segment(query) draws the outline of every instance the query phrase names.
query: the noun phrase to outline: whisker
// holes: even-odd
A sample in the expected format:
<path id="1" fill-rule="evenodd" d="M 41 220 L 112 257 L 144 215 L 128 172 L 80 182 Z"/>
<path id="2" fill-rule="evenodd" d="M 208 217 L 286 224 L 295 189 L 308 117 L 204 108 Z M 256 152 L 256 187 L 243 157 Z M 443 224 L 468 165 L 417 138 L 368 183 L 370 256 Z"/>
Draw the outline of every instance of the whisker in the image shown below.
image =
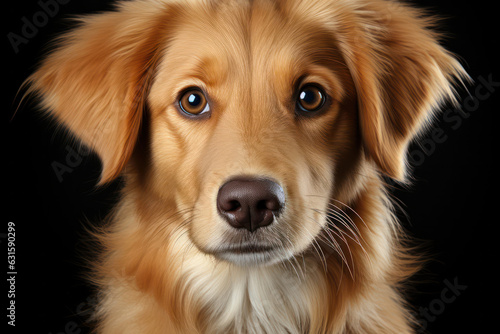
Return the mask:
<path id="1" fill-rule="evenodd" d="M 327 219 L 327 224 L 324 226 L 325 230 L 329 230 L 337 236 L 342 239 L 342 240 L 345 244 L 346 245 L 349 252 L 349 255 L 351 259 L 351 263 L 354 263 L 353 259 L 353 255 L 349 244 L 344 236 L 344 235 L 348 237 L 356 243 L 362 248 L 363 248 L 355 232 L 348 226 L 346 226 L 347 224 L 341 219 L 339 220 L 338 218 L 329 216 L 330 215 L 326 215 Z M 353 234 L 354 238 L 341 229 L 335 224 L 331 221 L 331 217 L 337 221 L 341 221 L 339 222 L 345 227 Z M 317 209 L 313 209 L 313 211 L 321 213 L 321 211 Z M 339 233 L 335 232 L 331 227 L 334 227 Z M 348 265 L 347 260 L 343 260 L 347 263 L 345 264 Z M 348 268 L 350 270 L 349 265 Z"/>
<path id="2" fill-rule="evenodd" d="M 367 244 L 365 240 L 362 235 L 359 235 L 359 238 L 360 236 L 361 240 L 358 238 L 358 235 L 356 235 L 355 236 L 356 240 L 354 240 L 351 236 L 341 229 L 335 224 L 332 224 L 331 226 L 336 228 L 341 234 L 345 235 L 355 242 L 361 249 L 367 260 L 371 262 L 371 260 L 368 253 L 363 245 L 361 241 L 363 241 L 366 245 Z M 352 229 L 351 232 L 352 234 Z"/>
<path id="3" fill-rule="evenodd" d="M 369 229 L 369 227 L 361 216 L 351 207 L 345 203 L 343 203 L 343 202 L 333 198 L 330 199 L 333 200 L 345 207 L 352 211 L 352 212 L 358 217 L 365 227 Z"/>
<path id="4" fill-rule="evenodd" d="M 342 234 L 346 234 L 344 233 L 342 233 L 342 231 L 338 229 L 338 227 L 334 225 L 335 229 L 336 227 L 340 233 L 340 234 L 331 229 L 329 230 L 338 237 L 342 239 L 342 240 L 346 246 L 349 253 L 349 256 L 351 260 L 352 265 L 354 266 L 354 261 L 352 252 L 349 244 L 345 238 Z M 351 269 L 347 260 L 344 253 L 342 251 L 343 259 L 343 260 L 347 267 L 350 273 L 352 278 L 355 279 L 355 277 L 354 273 Z"/>
<path id="5" fill-rule="evenodd" d="M 300 227 L 302 228 L 310 235 L 313 242 L 311 244 L 315 250 L 321 262 L 325 273 L 327 272 L 327 266 L 326 257 L 321 247 L 316 239 L 312 234 L 306 227 L 301 225 Z M 306 217 L 312 219 L 314 219 L 311 217 Z M 321 251 L 321 255 L 320 253 Z"/>
<path id="6" fill-rule="evenodd" d="M 342 206 L 347 208 L 360 219 L 361 223 L 367 228 L 369 228 L 369 227 L 364 220 L 352 207 L 345 203 L 337 199 L 329 197 L 318 195 L 310 194 L 305 196 L 313 197 L 317 197 L 328 200 L 329 205 L 331 204 L 330 201 L 332 200 L 338 203 Z"/>
<path id="7" fill-rule="evenodd" d="M 355 242 L 360 245 L 361 245 L 361 243 L 358 237 L 359 231 L 357 228 L 355 228 L 358 233 L 352 230 L 352 229 L 348 224 L 340 213 L 336 211 L 329 209 L 326 210 L 328 211 L 322 212 L 318 210 L 319 213 L 324 213 L 327 218 L 328 222 L 332 223 L 334 222 L 329 219 L 333 219 L 343 225 L 352 235 L 352 236 L 348 234 L 343 231 L 343 233 Z"/>
<path id="8" fill-rule="evenodd" d="M 176 219 L 178 218 L 174 218 L 175 216 L 184 214 L 185 213 L 193 210 L 193 208 L 188 208 L 181 210 L 177 210 L 172 214 L 166 218 L 162 219 L 161 223 L 159 223 L 152 227 L 151 233 L 156 234 L 162 233 L 167 229 L 171 227 L 171 221 Z M 178 228 L 180 228 L 180 226 L 176 226 L 170 233 L 172 235 L 176 233 Z"/>
<path id="9" fill-rule="evenodd" d="M 339 220 L 335 219 L 339 222 L 351 232 L 356 241 L 350 235 L 346 234 L 348 236 L 360 246 L 365 254 L 368 255 L 362 243 L 367 244 L 365 240 L 356 223 L 350 215 L 340 207 L 334 204 L 329 202 L 329 208 L 323 213 L 328 217 L 334 218 L 338 216 Z M 328 198 L 338 203 L 342 206 L 349 209 L 359 220 L 367 229 L 370 229 L 363 218 L 350 206 L 343 202 L 333 198 Z M 323 198 L 327 198 L 326 197 L 318 195 L 307 195 L 311 196 Z M 333 217 L 328 214 L 335 214 L 335 217 Z M 352 232 L 353 227 L 357 233 Z M 349 226 L 349 222 L 352 227 L 351 229 Z"/>
<path id="10" fill-rule="evenodd" d="M 359 229 L 353 219 L 344 211 L 339 207 L 332 203 L 329 203 L 329 206 L 333 206 L 334 208 L 335 209 L 329 208 L 332 212 L 336 212 L 338 214 L 339 212 L 334 210 L 336 209 L 340 211 L 341 214 L 342 212 L 343 217 L 347 218 L 348 221 L 353 227 L 356 231 L 359 236 L 361 236 L 360 230 Z"/>
<path id="11" fill-rule="evenodd" d="M 292 266 L 292 267 L 296 273 L 299 280 L 299 282 L 303 282 L 302 281 L 298 272 L 295 266 L 291 261 L 289 257 L 287 260 Z M 293 247 L 293 243 L 291 241 L 288 236 L 285 236 L 285 241 L 289 243 L 291 247 Z M 293 256 L 293 258 L 300 270 L 300 265 L 299 265 L 297 260 L 295 256 Z M 302 271 L 301 270 L 303 279 L 305 279 L 305 273 Z M 284 249 L 284 246 L 283 247 Z"/>
<path id="12" fill-rule="evenodd" d="M 349 245 L 346 239 L 327 226 L 328 224 L 324 226 L 314 219 L 310 217 L 308 217 L 322 228 L 322 230 L 326 232 L 330 238 L 326 238 L 321 234 L 319 234 L 318 238 L 325 243 L 333 248 L 341 258 L 343 263 L 347 266 L 352 278 L 354 279 L 354 274 L 350 267 L 346 257 L 340 245 L 335 238 L 331 233 L 335 234 L 339 238 L 343 240 L 347 247 L 350 253 L 351 262 L 354 264 L 352 253 L 350 249 Z M 317 212 L 315 208 L 310 210 Z"/>

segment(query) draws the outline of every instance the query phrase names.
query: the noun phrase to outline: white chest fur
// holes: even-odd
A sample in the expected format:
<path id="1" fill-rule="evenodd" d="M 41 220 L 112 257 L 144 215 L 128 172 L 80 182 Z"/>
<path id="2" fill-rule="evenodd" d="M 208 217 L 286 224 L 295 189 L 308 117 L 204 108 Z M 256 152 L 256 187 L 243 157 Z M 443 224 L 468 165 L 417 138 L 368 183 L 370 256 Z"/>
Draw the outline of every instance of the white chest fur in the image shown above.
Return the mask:
<path id="1" fill-rule="evenodd" d="M 194 270 L 189 270 L 190 289 L 203 307 L 203 313 L 207 315 L 205 333 L 209 334 L 222 333 L 247 334 L 281 333 L 300 334 L 306 332 L 309 326 L 311 314 L 320 307 L 324 299 L 325 289 L 324 279 L 321 275 L 317 265 L 307 265 L 297 262 L 293 264 L 280 264 L 272 266 L 259 268 L 242 268 L 224 263 L 216 264 L 211 273 L 206 272 L 202 274 L 199 267 Z"/>

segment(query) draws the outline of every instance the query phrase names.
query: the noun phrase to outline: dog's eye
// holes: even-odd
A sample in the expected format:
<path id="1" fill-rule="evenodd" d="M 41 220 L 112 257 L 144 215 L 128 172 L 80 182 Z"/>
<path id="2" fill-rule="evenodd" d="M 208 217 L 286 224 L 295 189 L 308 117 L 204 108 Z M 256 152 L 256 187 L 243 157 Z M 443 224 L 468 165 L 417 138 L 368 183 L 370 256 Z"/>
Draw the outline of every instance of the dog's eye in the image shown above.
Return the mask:
<path id="1" fill-rule="evenodd" d="M 316 112 L 320 110 L 324 106 L 326 99 L 326 95 L 323 90 L 318 87 L 314 85 L 304 85 L 299 91 L 297 98 L 297 108 L 300 113 L 306 114 Z"/>
<path id="2" fill-rule="evenodd" d="M 193 88 L 186 91 L 182 94 L 179 100 L 179 106 L 182 111 L 187 114 L 191 116 L 197 116 L 205 113 L 209 111 L 210 109 L 209 105 L 206 98 L 204 94 L 201 90 L 197 88 Z"/>

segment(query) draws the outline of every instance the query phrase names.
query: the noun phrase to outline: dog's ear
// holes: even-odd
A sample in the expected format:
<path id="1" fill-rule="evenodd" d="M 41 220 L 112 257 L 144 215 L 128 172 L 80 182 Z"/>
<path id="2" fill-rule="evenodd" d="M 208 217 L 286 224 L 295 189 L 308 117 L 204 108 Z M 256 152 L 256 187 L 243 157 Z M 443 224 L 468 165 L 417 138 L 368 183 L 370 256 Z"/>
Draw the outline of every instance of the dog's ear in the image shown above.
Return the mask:
<path id="1" fill-rule="evenodd" d="M 112 180 L 118 176 L 131 156 L 138 134 L 147 92 L 152 79 L 155 65 L 165 44 L 168 27 L 172 13 L 168 8 L 152 8 L 138 2 L 123 3 L 116 11 L 95 14 L 79 19 L 79 26 L 59 39 L 57 48 L 44 59 L 37 71 L 26 80 L 27 94 L 35 93 L 39 96 L 42 107 L 55 117 L 56 121 L 64 126 L 81 141 L 95 151 L 101 159 L 103 168 L 100 181 L 101 184 Z"/>
<path id="2" fill-rule="evenodd" d="M 409 142 L 431 119 L 434 111 L 445 101 L 456 102 L 455 97 L 454 82 L 468 77 L 464 70 L 457 60 L 439 44 L 439 37 L 432 29 L 435 20 L 425 17 L 421 11 L 393 1 L 360 1 L 363 5 L 355 10 L 357 26 L 349 26 L 340 44 L 344 49 L 345 58 L 354 80 L 358 97 L 359 118 L 364 147 L 368 157 L 374 161 L 382 173 L 400 181 L 404 181 L 406 172 L 406 153 Z"/>

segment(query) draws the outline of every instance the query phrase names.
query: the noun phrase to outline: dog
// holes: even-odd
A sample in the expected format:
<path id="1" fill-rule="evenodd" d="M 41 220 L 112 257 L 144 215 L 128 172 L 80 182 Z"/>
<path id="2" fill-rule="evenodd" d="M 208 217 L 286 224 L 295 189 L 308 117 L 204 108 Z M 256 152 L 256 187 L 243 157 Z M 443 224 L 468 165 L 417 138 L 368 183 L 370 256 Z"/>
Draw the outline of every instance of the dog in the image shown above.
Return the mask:
<path id="1" fill-rule="evenodd" d="M 103 166 L 99 186 L 123 177 L 120 200 L 104 228 L 95 233 L 101 246 L 99 260 L 92 260 L 91 282 L 98 288 L 99 303 L 95 311 L 96 333 L 155 333 L 254 334 L 414 333 L 416 326 L 402 291 L 408 278 L 422 266 L 418 256 L 408 246 L 406 234 L 394 215 L 394 206 L 387 192 L 387 178 L 403 183 L 408 182 L 409 169 L 405 157 L 409 143 L 426 129 L 443 103 L 457 103 L 456 87 L 468 77 L 457 58 L 441 46 L 435 19 L 405 3 L 383 0 L 133 0 L 118 2 L 113 10 L 81 17 L 76 27 L 63 35 L 26 82 L 26 94 L 35 94 L 43 110 L 99 156 Z"/>

